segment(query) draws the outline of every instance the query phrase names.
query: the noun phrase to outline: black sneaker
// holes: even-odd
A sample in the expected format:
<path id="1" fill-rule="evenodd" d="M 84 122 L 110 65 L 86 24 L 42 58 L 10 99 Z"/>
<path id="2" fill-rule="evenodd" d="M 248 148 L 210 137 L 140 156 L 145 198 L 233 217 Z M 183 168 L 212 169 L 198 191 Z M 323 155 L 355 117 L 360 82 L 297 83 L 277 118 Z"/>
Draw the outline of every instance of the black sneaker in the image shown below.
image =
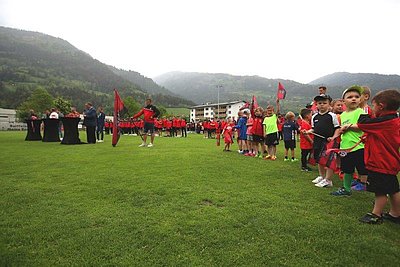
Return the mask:
<path id="1" fill-rule="evenodd" d="M 400 216 L 396 217 L 395 217 L 391 215 L 389 214 L 391 213 L 383 213 L 382 216 L 383 219 L 386 220 L 390 221 L 396 224 L 400 224 Z"/>
<path id="2" fill-rule="evenodd" d="M 382 217 L 376 215 L 372 213 L 367 213 L 367 214 L 360 218 L 359 221 L 364 223 L 373 224 L 379 224 L 383 223 L 383 221 Z"/>

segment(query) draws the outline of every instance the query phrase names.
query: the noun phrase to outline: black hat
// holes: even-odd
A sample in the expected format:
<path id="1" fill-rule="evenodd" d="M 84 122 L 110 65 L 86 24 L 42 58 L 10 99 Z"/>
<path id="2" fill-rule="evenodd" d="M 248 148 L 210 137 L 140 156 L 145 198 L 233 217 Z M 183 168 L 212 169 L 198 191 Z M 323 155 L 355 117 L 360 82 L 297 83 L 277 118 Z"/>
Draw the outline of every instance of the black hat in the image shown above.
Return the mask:
<path id="1" fill-rule="evenodd" d="M 320 95 L 319 95 L 315 97 L 314 96 L 314 101 L 329 100 L 331 103 L 332 99 L 329 95 L 322 94 Z"/>

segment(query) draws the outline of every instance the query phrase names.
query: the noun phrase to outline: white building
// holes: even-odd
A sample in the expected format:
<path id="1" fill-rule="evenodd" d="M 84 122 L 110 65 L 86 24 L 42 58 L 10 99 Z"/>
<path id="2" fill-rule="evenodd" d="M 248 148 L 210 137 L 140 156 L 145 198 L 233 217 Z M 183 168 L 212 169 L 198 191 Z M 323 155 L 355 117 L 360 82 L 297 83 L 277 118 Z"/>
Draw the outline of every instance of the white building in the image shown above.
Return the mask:
<path id="1" fill-rule="evenodd" d="M 190 116 L 190 121 L 196 121 L 209 119 L 216 118 L 224 119 L 229 118 L 237 119 L 237 115 L 239 111 L 239 109 L 245 105 L 245 101 L 236 101 L 216 104 L 218 103 L 199 105 L 191 107 Z M 217 109 L 219 105 L 219 110 Z"/>
<path id="2" fill-rule="evenodd" d="M 16 117 L 16 110 L 10 109 L 6 109 L 0 108 L 0 130 L 24 130 L 26 129 L 26 125 L 25 123 L 17 122 Z"/>

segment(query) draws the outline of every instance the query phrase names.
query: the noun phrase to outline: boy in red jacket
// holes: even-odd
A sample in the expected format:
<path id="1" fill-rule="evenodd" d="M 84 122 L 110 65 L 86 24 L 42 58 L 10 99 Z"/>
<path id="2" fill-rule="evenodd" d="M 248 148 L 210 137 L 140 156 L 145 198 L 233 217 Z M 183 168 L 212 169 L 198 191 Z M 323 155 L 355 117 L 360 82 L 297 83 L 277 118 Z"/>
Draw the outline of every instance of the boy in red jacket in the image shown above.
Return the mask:
<path id="1" fill-rule="evenodd" d="M 369 118 L 367 114 L 360 116 L 357 127 L 366 133 L 365 154 L 365 162 L 368 173 L 367 191 L 375 192 L 375 204 L 372 212 L 367 214 L 359 220 L 364 223 L 378 224 L 383 222 L 383 219 L 391 221 L 400 225 L 400 190 L 397 175 L 400 170 L 400 119 L 397 111 L 400 106 L 400 92 L 397 90 L 386 90 L 378 93 L 372 100 L 372 108 L 375 118 Z M 381 214 L 387 202 L 387 195 L 389 196 L 391 205 L 390 212 Z"/>

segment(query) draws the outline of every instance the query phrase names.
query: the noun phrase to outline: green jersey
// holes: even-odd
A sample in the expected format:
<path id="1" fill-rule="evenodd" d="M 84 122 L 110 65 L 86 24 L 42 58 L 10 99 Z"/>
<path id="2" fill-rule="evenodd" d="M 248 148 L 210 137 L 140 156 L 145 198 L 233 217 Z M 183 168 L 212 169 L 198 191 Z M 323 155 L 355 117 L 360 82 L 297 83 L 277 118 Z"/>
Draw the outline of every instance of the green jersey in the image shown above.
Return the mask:
<path id="1" fill-rule="evenodd" d="M 273 115 L 269 117 L 265 117 L 263 121 L 264 129 L 265 136 L 266 135 L 278 132 L 277 119 L 277 118 L 276 114 L 273 114 Z"/>
<path id="2" fill-rule="evenodd" d="M 363 135 L 363 131 L 359 131 L 347 130 L 346 132 L 341 135 L 341 139 L 340 148 L 343 149 L 348 149 L 355 145 L 356 143 L 360 141 L 361 136 Z M 365 113 L 362 108 L 357 108 L 357 109 L 349 112 L 345 111 L 340 115 L 341 125 L 351 124 L 356 125 L 361 114 L 365 114 Z M 355 151 L 364 148 L 364 145 L 365 144 L 361 143 L 355 147 L 352 151 Z"/>

